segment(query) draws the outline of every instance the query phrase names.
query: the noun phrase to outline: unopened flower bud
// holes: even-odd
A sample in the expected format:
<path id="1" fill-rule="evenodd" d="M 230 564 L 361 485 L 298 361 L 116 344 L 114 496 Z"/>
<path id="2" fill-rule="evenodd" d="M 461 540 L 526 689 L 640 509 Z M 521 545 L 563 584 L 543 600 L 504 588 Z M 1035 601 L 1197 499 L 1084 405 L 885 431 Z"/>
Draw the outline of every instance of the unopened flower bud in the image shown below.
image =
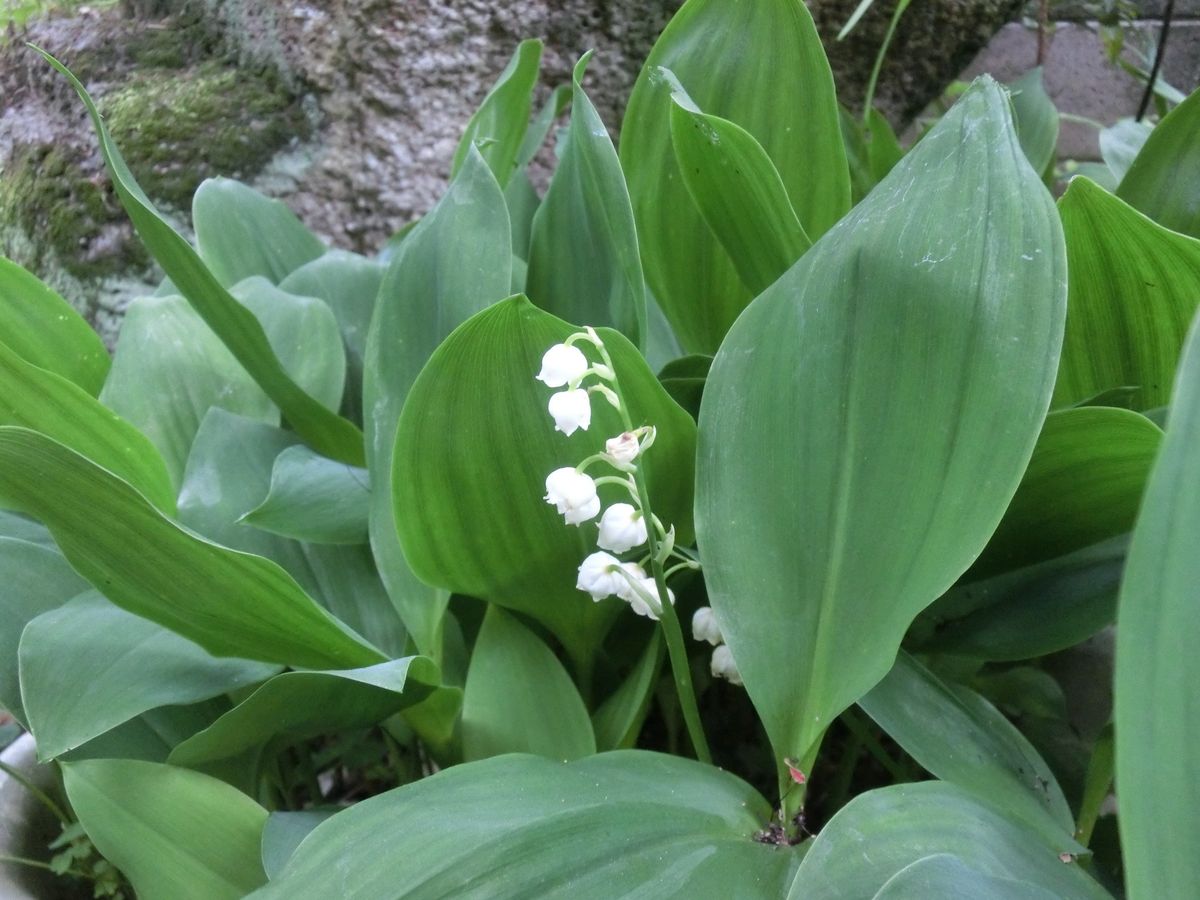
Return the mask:
<path id="1" fill-rule="evenodd" d="M 625 432 L 615 437 L 607 440 L 605 446 L 606 455 L 615 463 L 624 465 L 631 464 L 637 457 L 639 453 L 639 442 L 637 436 L 632 432 Z"/>

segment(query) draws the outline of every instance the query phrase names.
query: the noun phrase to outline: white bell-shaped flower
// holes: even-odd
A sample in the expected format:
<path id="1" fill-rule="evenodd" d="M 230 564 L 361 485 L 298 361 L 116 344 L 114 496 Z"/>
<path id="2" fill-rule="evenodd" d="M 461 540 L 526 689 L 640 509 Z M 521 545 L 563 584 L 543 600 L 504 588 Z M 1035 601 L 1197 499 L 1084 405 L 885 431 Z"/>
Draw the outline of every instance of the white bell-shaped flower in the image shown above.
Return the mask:
<path id="1" fill-rule="evenodd" d="M 569 436 L 579 429 L 587 431 L 591 420 L 590 397 L 585 389 L 574 389 L 555 393 L 549 398 L 548 409 L 555 422 L 555 429 Z"/>
<path id="2" fill-rule="evenodd" d="M 600 548 L 617 553 L 623 553 L 634 547 L 639 546 L 647 541 L 647 527 L 645 518 L 641 511 L 627 503 L 615 503 L 603 512 L 599 525 L 599 534 L 597 543 Z"/>
<path id="3" fill-rule="evenodd" d="M 625 432 L 615 437 L 607 440 L 605 446 L 606 455 L 614 462 L 620 464 L 631 464 L 637 458 L 640 449 L 638 437 L 632 432 Z"/>
<path id="4" fill-rule="evenodd" d="M 577 347 L 564 344 L 555 344 L 543 355 L 541 371 L 535 378 L 552 388 L 562 387 L 577 382 L 582 378 L 589 367 L 589 363 L 584 355 Z"/>
<path id="5" fill-rule="evenodd" d="M 598 497 L 595 483 L 591 477 L 570 467 L 555 469 L 546 479 L 546 490 L 545 501 L 555 506 L 558 512 L 563 515 L 567 524 L 579 525 L 594 518 L 599 512 L 601 504 Z"/>
<path id="6" fill-rule="evenodd" d="M 712 655 L 710 669 L 712 676 L 724 679 L 737 686 L 742 686 L 743 682 L 728 645 L 721 644 L 714 649 Z"/>
<path id="7" fill-rule="evenodd" d="M 707 642 L 713 646 L 717 646 L 723 643 L 723 637 L 711 607 L 704 606 L 697 609 L 693 616 L 692 623 L 692 633 L 695 640 Z"/>
<path id="8" fill-rule="evenodd" d="M 628 596 L 624 597 L 637 615 L 644 616 L 657 621 L 662 613 L 662 604 L 654 577 L 645 577 L 639 581 L 640 591 L 631 590 Z M 669 601 L 673 606 L 675 602 L 674 592 L 668 587 L 667 592 Z"/>
<path id="9" fill-rule="evenodd" d="M 603 552 L 597 552 L 589 555 L 579 567 L 576 588 L 589 593 L 596 602 L 615 594 L 619 594 L 628 584 L 624 577 L 620 574 L 621 562 L 610 554 Z"/>

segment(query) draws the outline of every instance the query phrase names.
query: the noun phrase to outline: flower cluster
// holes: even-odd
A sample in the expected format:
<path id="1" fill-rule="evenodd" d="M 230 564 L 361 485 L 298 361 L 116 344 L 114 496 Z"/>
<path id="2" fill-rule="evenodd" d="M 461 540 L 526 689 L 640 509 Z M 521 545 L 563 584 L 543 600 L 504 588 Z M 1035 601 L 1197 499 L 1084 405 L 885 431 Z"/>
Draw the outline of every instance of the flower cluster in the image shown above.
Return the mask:
<path id="1" fill-rule="evenodd" d="M 654 443 L 655 431 L 651 425 L 633 429 L 608 352 L 595 330 L 588 328 L 551 347 L 543 356 L 541 369 L 536 378 L 548 387 L 560 389 L 549 398 L 548 409 L 557 430 L 568 436 L 589 429 L 592 420 L 591 395 L 600 395 L 622 414 L 628 429 L 606 441 L 604 451 L 586 458 L 578 466 L 558 468 L 547 476 L 545 501 L 554 506 L 567 524 L 580 526 L 599 517 L 598 551 L 589 555 L 578 568 L 577 588 L 587 593 L 597 602 L 613 595 L 627 602 L 636 613 L 656 620 L 662 614 L 662 600 L 655 577 L 646 573 L 649 556 L 637 562 L 623 561 L 615 556 L 649 544 L 651 527 L 665 554 L 672 552 L 674 534 L 643 508 L 643 498 L 636 479 L 638 458 Z M 612 483 L 629 491 L 629 502 L 612 503 L 602 514 L 598 487 Z M 594 478 L 586 472 L 590 467 L 603 464 L 616 473 Z M 576 343 L 590 345 L 603 359 L 593 364 Z M 674 604 L 674 593 L 667 589 L 667 601 Z"/>
<path id="2" fill-rule="evenodd" d="M 698 608 L 692 619 L 692 632 L 695 640 L 706 642 L 714 646 L 710 666 L 711 675 L 722 678 L 740 687 L 743 683 L 729 647 L 724 643 L 724 639 L 712 609 L 706 606 Z"/>

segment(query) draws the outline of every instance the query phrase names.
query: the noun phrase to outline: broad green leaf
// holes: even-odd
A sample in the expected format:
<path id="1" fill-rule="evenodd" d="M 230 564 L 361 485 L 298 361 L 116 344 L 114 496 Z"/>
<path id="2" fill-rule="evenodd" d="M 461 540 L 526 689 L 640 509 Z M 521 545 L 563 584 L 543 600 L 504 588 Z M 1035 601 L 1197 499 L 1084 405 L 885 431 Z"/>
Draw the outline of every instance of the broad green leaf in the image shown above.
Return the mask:
<path id="1" fill-rule="evenodd" d="M 1148 409 L 1166 404 L 1185 334 L 1200 300 L 1200 241 L 1166 230 L 1085 178 L 1075 178 L 1058 204 L 1067 243 L 1070 311 L 1054 398 L 1056 406 L 1069 405 L 1112 388 L 1138 386 L 1136 409 Z"/>
<path id="2" fill-rule="evenodd" d="M 701 112 L 682 88 L 673 92 L 670 110 L 671 139 L 679 171 L 692 202 L 724 249 L 748 292 L 755 296 L 767 288 L 812 245 L 793 208 L 781 176 L 765 150 L 748 131 L 728 120 Z"/>
<path id="3" fill-rule="evenodd" d="M 109 370 L 110 359 L 101 339 L 81 316 L 59 295 L 36 277 L 8 259 L 0 257 L 0 335 L 9 348 L 28 363 L 53 373 L 75 384 L 93 397 L 97 395 Z"/>
<path id="4" fill-rule="evenodd" d="M 47 525 L 71 565 L 118 606 L 158 623 L 195 642 L 214 654 L 299 666 L 346 667 L 382 661 L 382 655 L 310 599 L 287 573 L 271 561 L 218 546 L 171 522 L 127 484 L 61 444 L 25 429 L 0 427 L 0 503 L 35 516 Z"/>
<path id="5" fill-rule="evenodd" d="M 256 419 L 278 423 L 278 411 L 207 325 L 181 296 L 139 298 L 130 305 L 123 320 L 112 369 L 100 395 L 101 402 L 142 431 L 159 451 L 177 488 L 182 482 L 184 469 L 196 432 L 209 409 L 215 406 Z"/>
<path id="6" fill-rule="evenodd" d="M 52 536 L 44 526 L 30 518 L 21 514 L 0 510 L 0 537 L 11 538 L 39 545 L 56 550 Z"/>
<path id="7" fill-rule="evenodd" d="M 127 760 L 90 760 L 64 765 L 64 780 L 71 803 L 97 849 L 129 878 L 140 899 L 150 900 L 238 900 L 267 881 L 260 858 L 260 842 L 268 812 L 240 791 L 206 775 L 155 763 Z"/>
<path id="8" fill-rule="evenodd" d="M 60 605 L 88 588 L 87 583 L 74 572 L 57 549 L 10 537 L 0 537 L 0 581 L 5 587 L 0 593 L 0 706 L 22 721 L 27 721 L 21 699 L 18 672 L 18 646 L 22 632 L 28 622 Z"/>
<path id="9" fill-rule="evenodd" d="M 992 806 L 962 788 L 940 781 L 896 785 L 859 795 L 833 817 L 812 844 L 795 877 L 787 900 L 858 900 L 875 895 L 898 871 L 930 855 L 950 854 L 984 876 L 1030 882 L 1061 900 L 1110 897 L 1074 860 L 1064 863 L 1059 855 L 1087 852 L 1066 835 L 1053 844 L 1021 820 Z"/>
<path id="10" fill-rule="evenodd" d="M 1146 417 L 1127 410 L 1102 407 L 1085 407 L 1056 411 L 1047 417 L 1022 481 L 988 546 L 968 573 L 969 580 L 979 580 L 1004 571 L 1039 563 L 1131 531 L 1146 480 L 1161 443 L 1162 431 Z"/>
<path id="11" fill-rule="evenodd" d="M 332 671 L 295 671 L 276 675 L 209 727 L 176 746 L 168 760 L 173 764 L 186 766 L 231 757 L 273 740 L 276 746 L 285 746 L 322 734 L 374 725 L 427 696 L 440 682 L 438 668 L 425 657 L 408 657 L 363 668 Z"/>
<path id="12" fill-rule="evenodd" d="M 195 644 L 150 621 L 124 611 L 93 590 L 33 619 L 22 633 L 19 656 L 22 693 L 30 727 L 38 742 L 39 758 L 52 759 L 138 715 L 161 706 L 192 704 L 265 680 L 278 671 L 278 667 L 244 660 L 215 658 Z"/>
<path id="13" fill-rule="evenodd" d="M 403 411 L 397 433 L 393 493 L 400 538 L 412 569 L 421 579 L 457 593 L 486 599 L 535 617 L 555 633 L 578 663 L 592 655 L 618 608 L 617 602 L 597 604 L 575 588 L 578 566 L 595 547 L 597 525 L 568 526 L 544 499 L 547 474 L 603 450 L 604 440 L 624 430 L 617 412 L 599 397 L 593 401 L 591 429 L 567 437 L 556 431 L 546 405 L 551 392 L 535 380 L 544 352 L 577 329 L 536 307 L 519 295 L 489 307 L 463 324 L 438 348 L 416 382 Z M 680 543 L 690 543 L 695 424 L 658 384 L 635 347 L 615 330 L 599 329 L 621 382 L 634 424 L 654 424 L 658 436 L 644 463 L 654 511 L 664 523 L 675 525 Z M 601 500 L 620 498 L 617 487 L 603 486 Z"/>
<path id="14" fill-rule="evenodd" d="M 958 585 L 932 605 L 913 628 L 926 627 L 915 646 L 920 650 L 996 661 L 1032 659 L 1076 645 L 1113 622 L 1129 536 L 1121 535 L 1068 554 L 983 580 Z"/>
<path id="15" fill-rule="evenodd" d="M 886 675 L 910 620 L 954 582 L 983 548 L 1017 487 L 1041 427 L 1057 364 L 1066 297 L 1062 239 L 1053 202 L 1021 151 L 1009 119 L 1007 96 L 995 82 L 983 77 L 858 206 L 743 314 L 717 354 L 705 387 L 698 458 L 697 531 L 711 603 L 778 757 L 802 758 L 833 718 Z"/>
<path id="16" fill-rule="evenodd" d="M 270 813 L 264 828 L 262 838 L 262 861 L 265 872 L 269 879 L 275 878 L 303 839 L 317 826 L 332 816 L 338 810 L 332 809 L 312 809 L 300 811 L 275 811 Z"/>
<path id="17" fill-rule="evenodd" d="M 393 448 L 399 416 L 413 383 L 435 349 L 461 322 L 509 293 L 512 258 L 508 215 L 501 190 L 479 153 L 471 152 L 443 198 L 407 237 L 385 275 L 368 341 L 364 387 L 364 421 L 372 486 L 370 517 L 371 546 L 384 584 L 420 652 L 440 660 L 440 624 L 449 595 L 420 582 L 409 567 L 396 536 L 396 510 L 392 504 Z M 404 480 L 416 479 L 432 461 L 423 455 L 400 473 Z"/>
<path id="18" fill-rule="evenodd" d="M 533 221 L 525 291 L 536 305 L 574 324 L 614 327 L 640 348 L 645 344 L 647 328 L 645 291 L 632 208 L 619 160 L 606 128 L 580 83 L 591 55 L 586 53 L 574 69 L 571 121 L 555 174 Z"/>
<path id="19" fill-rule="evenodd" d="M 295 270 L 278 284 L 281 289 L 292 294 L 320 298 L 327 303 L 335 315 L 345 344 L 348 369 L 346 377 L 347 384 L 343 407 L 352 418 L 361 418 L 361 389 L 368 332 L 385 267 L 378 262 L 359 255 L 340 250 L 333 250 Z"/>
<path id="20" fill-rule="evenodd" d="M 585 900 L 634 896 L 648 900 L 672 898 L 779 898 L 785 891 L 800 854 L 754 842 L 751 836 L 766 823 L 772 811 L 753 789 L 728 773 L 680 758 L 637 751 L 619 751 L 564 764 L 531 756 L 505 756 L 460 766 L 362 802 L 324 822 L 304 840 L 277 879 L 253 895 L 254 900 L 325 900 L 336 896 L 423 900 L 440 897 L 484 897 L 500 900 L 534 897 Z"/>
<path id="21" fill-rule="evenodd" d="M 507 184 L 516 167 L 530 117 L 533 90 L 536 85 L 542 49 L 542 41 L 534 39 L 521 42 L 507 66 L 467 124 L 453 159 L 452 177 L 456 177 L 466 162 L 472 148 L 480 152 L 502 188 Z"/>
<path id="22" fill-rule="evenodd" d="M 1200 469 L 1195 452 L 1200 440 L 1200 326 L 1193 326 L 1176 381 L 1162 450 L 1150 478 L 1129 551 L 1117 615 L 1115 694 L 1116 780 L 1120 794 L 1120 823 L 1128 896 L 1136 900 L 1190 895 L 1200 881 L 1200 859 L 1193 850 L 1200 839 L 1200 788 L 1192 765 L 1200 738 L 1195 689 L 1200 680 L 1200 657 L 1195 652 L 1195 639 L 1200 630 L 1200 606 L 1196 603 L 1200 564 L 1196 549 L 1200 533 Z"/>
<path id="23" fill-rule="evenodd" d="M 558 760 L 575 759 L 596 753 L 596 741 L 586 707 L 569 675 L 547 645 L 509 613 L 496 606 L 489 606 L 473 650 L 464 693 L 462 722 L 464 757 L 467 761 L 514 752 L 532 753 Z"/>
<path id="24" fill-rule="evenodd" d="M 1141 122 L 1131 118 L 1123 118 L 1113 125 L 1101 130 L 1099 134 L 1099 143 L 1101 155 L 1117 184 L 1122 180 L 1153 130 L 1153 126 L 1146 122 Z"/>
<path id="25" fill-rule="evenodd" d="M 1036 66 L 1009 85 L 1014 116 L 1020 143 L 1033 169 L 1040 174 L 1046 172 L 1055 159 L 1059 129 L 1059 114 L 1044 87 L 1042 66 Z"/>
<path id="26" fill-rule="evenodd" d="M 406 638 L 395 609 L 389 603 L 366 546 L 306 545 L 242 523 L 243 517 L 266 499 L 274 462 L 278 456 L 296 444 L 292 434 L 215 409 L 209 413 L 198 432 L 188 462 L 179 501 L 179 521 L 222 546 L 265 557 L 281 565 L 305 591 L 341 621 L 391 656 L 403 655 Z"/>
<path id="27" fill-rule="evenodd" d="M 274 353 L 264 331 L 253 314 L 229 294 L 196 253 L 156 209 L 133 178 L 87 91 L 74 75 L 50 55 L 39 51 L 55 69 L 68 79 L 88 110 L 117 194 L 141 239 L 177 288 L 265 392 L 279 406 L 289 423 L 305 441 L 322 454 L 359 466 L 363 460 L 362 435 L 352 423 L 336 415 L 307 393 L 289 376 Z"/>
<path id="28" fill-rule="evenodd" d="M 660 631 L 655 630 L 632 670 L 619 686 L 601 705 L 592 716 L 592 725 L 594 730 L 597 748 L 602 751 L 630 748 L 634 745 L 649 708 L 654 686 L 660 672 L 664 654 Z"/>
<path id="29" fill-rule="evenodd" d="M 1196 91 L 1171 111 L 1146 137 L 1145 142 L 1120 182 L 1116 195 L 1164 227 L 1200 239 L 1200 91 Z"/>
<path id="30" fill-rule="evenodd" d="M 985 874 L 971 867 L 958 857 L 950 854 L 934 854 L 920 859 L 901 869 L 884 884 L 874 896 L 873 900 L 929 900 L 933 898 L 969 897 L 973 900 L 1057 900 L 1055 893 L 1030 882 Z"/>
<path id="31" fill-rule="evenodd" d="M 621 131 L 620 158 L 628 183 L 647 282 L 688 353 L 713 353 L 751 295 L 693 202 L 682 177 L 671 142 L 672 83 L 660 70 L 671 70 L 700 110 L 737 124 L 760 144 L 777 170 L 805 232 L 815 241 L 850 208 L 850 185 L 831 72 L 810 14 L 801 0 L 767 0 L 733 3 L 723 0 L 688 0 L 667 26 L 651 52 L 630 97 Z"/>
<path id="32" fill-rule="evenodd" d="M 1050 839 L 1071 836 L 1075 821 L 1051 770 L 1020 732 L 987 700 L 967 688 L 946 683 L 902 650 L 888 675 L 859 701 L 860 707 L 914 759 L 936 777 L 984 796 L 991 804 L 1022 817 Z"/>
<path id="33" fill-rule="evenodd" d="M 229 702 L 222 697 L 187 706 L 168 706 L 150 710 L 111 729 L 75 749 L 58 756 L 58 762 L 71 762 L 95 759 L 135 759 L 150 762 L 165 763 L 170 752 L 176 744 L 209 725 L 229 708 Z"/>
<path id="34" fill-rule="evenodd" d="M 554 125 L 555 120 L 564 112 L 571 103 L 574 91 L 573 84 L 559 84 L 554 88 L 538 113 L 530 123 L 525 133 L 516 159 L 519 167 L 528 166 L 541 148 Z"/>
<path id="35" fill-rule="evenodd" d="M 286 293 L 258 275 L 238 283 L 230 289 L 232 295 L 252 312 L 261 325 L 275 353 L 290 376 L 315 399 L 328 409 L 337 410 L 342 399 L 346 369 L 345 350 L 337 321 L 328 305 L 318 298 L 297 296 Z"/>
<path id="36" fill-rule="evenodd" d="M 271 476 L 270 492 L 262 502 L 243 517 L 243 521 L 256 527 L 298 540 L 337 544 L 365 544 L 368 539 L 368 513 L 370 494 L 367 471 L 322 457 L 303 446 L 293 446 L 286 449 L 276 458 Z"/>
<path id="37" fill-rule="evenodd" d="M 79 386 L 63 377 L 28 363 L 0 341 L 0 425 L 20 426 L 44 434 L 84 455 L 109 471 L 125 479 L 157 507 L 169 514 L 175 512 L 174 492 L 168 470 L 153 444 L 133 426 L 105 407 Z"/>
<path id="38" fill-rule="evenodd" d="M 321 256 L 327 249 L 282 202 L 267 197 L 246 185 L 232 179 L 217 177 L 203 181 L 192 198 L 192 217 L 198 253 L 209 270 L 223 286 L 229 287 L 251 276 L 260 276 L 277 285 L 293 271 Z"/>

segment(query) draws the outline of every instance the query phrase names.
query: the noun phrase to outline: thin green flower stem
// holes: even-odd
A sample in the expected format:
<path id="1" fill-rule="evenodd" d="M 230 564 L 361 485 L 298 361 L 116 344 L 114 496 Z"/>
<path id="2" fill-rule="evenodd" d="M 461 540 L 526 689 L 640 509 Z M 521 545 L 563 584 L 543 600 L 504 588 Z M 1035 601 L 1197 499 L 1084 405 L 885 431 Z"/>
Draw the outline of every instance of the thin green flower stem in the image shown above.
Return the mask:
<path id="1" fill-rule="evenodd" d="M 56 802 L 21 773 L 5 763 L 0 762 L 0 770 L 23 786 L 37 799 L 65 826 L 73 823 L 73 821 Z"/>
<path id="2" fill-rule="evenodd" d="M 38 868 L 57 873 L 51 865 L 45 862 L 23 857 L 4 854 L 0 854 L 0 862 L 23 865 Z M 96 880 L 94 876 L 89 873 L 73 868 L 69 868 L 62 873 L 92 881 Z"/>
<path id="3" fill-rule="evenodd" d="M 711 765 L 712 759 L 702 724 L 690 672 L 690 667 L 679 621 L 669 597 L 663 566 L 658 559 L 658 538 L 653 529 L 648 529 L 647 540 L 652 570 L 660 602 L 661 612 L 660 620 L 666 641 L 676 689 L 686 727 L 697 759 Z M 646 516 L 653 516 L 643 469 L 640 465 L 632 475 L 637 488 L 640 508 Z M 615 366 L 603 342 L 597 345 L 604 362 L 613 373 L 612 383 L 618 398 L 624 398 Z M 625 431 L 634 431 L 634 426 L 625 403 L 621 402 L 616 406 L 622 418 Z"/>
<path id="4" fill-rule="evenodd" d="M 878 80 L 885 58 L 900 20 L 900 19 L 912 0 L 900 0 L 895 9 L 879 51 L 876 57 L 866 90 L 863 109 L 863 122 L 866 126 L 869 122 Z"/>
<path id="5" fill-rule="evenodd" d="M 696 571 L 697 566 L 690 561 L 686 561 L 675 565 L 668 569 L 664 573 L 664 578 L 668 578 L 675 573 L 682 570 Z"/>

